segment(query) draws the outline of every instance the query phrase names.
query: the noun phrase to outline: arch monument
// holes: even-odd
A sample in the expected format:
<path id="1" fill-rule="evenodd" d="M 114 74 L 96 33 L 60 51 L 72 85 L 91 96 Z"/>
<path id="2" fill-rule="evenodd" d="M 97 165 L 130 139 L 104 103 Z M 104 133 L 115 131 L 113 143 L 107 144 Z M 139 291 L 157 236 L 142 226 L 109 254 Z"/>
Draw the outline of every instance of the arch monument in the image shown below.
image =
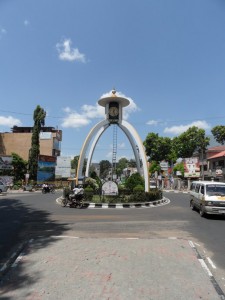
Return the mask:
<path id="1" fill-rule="evenodd" d="M 99 99 L 98 102 L 99 105 L 105 107 L 105 119 L 96 124 L 90 131 L 86 138 L 84 142 L 81 150 L 78 164 L 76 180 L 76 184 L 78 184 L 78 179 L 82 177 L 82 171 L 87 150 L 90 145 L 86 169 L 85 176 L 88 177 L 93 154 L 98 141 L 101 136 L 105 131 L 111 124 L 117 125 L 126 135 L 131 145 L 134 155 L 137 167 L 137 171 L 144 177 L 145 185 L 145 191 L 148 192 L 149 190 L 149 176 L 147 159 L 144 148 L 143 143 L 139 136 L 137 132 L 132 125 L 123 119 L 123 108 L 129 105 L 130 101 L 126 98 L 121 97 L 116 95 L 116 91 L 114 89 L 110 96 Z"/>

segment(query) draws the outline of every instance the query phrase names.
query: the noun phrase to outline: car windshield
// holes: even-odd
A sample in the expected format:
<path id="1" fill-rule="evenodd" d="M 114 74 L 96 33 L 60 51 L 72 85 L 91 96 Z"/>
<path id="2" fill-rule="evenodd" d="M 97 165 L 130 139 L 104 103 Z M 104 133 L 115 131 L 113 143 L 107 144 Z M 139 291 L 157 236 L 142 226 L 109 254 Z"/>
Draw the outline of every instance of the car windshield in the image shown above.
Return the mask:
<path id="1" fill-rule="evenodd" d="M 206 185 L 206 192 L 208 196 L 225 196 L 225 185 L 217 185 L 209 184 L 211 185 Z"/>

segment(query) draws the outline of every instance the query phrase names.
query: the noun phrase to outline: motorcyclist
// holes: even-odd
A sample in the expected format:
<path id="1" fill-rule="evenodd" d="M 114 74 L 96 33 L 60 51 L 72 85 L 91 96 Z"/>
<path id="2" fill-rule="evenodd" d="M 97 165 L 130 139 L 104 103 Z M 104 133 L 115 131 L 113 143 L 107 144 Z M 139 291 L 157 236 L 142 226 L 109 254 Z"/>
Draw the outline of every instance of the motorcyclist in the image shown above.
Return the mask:
<path id="1" fill-rule="evenodd" d="M 47 183 L 43 183 L 42 188 L 46 191 L 44 192 L 49 192 L 50 188 L 49 190 L 49 187 Z"/>
<path id="2" fill-rule="evenodd" d="M 73 190 L 73 194 L 69 195 L 69 197 L 70 199 L 75 198 L 76 198 L 77 195 L 83 195 L 84 191 L 83 187 L 80 185 L 76 186 Z"/>

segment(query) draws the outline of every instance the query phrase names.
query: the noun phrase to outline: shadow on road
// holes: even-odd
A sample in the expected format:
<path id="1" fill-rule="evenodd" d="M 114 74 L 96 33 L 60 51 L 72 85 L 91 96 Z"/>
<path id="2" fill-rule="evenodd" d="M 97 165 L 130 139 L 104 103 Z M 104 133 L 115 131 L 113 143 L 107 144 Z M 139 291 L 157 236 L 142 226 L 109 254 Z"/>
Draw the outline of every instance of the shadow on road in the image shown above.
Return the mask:
<path id="1" fill-rule="evenodd" d="M 51 238 L 51 236 L 58 236 L 68 231 L 67 224 L 58 223 L 50 218 L 50 213 L 43 210 L 36 210 L 24 204 L 19 200 L 11 199 L 0 199 L 0 267 L 7 265 L 6 271 L 0 273 L 0 298 L 6 300 L 10 299 L 11 297 L 6 298 L 3 296 L 6 291 L 10 291 L 10 294 L 15 298 L 14 291 L 22 286 L 28 286 L 40 278 L 41 274 L 26 274 L 25 269 L 29 268 L 29 261 L 26 261 L 26 256 L 17 264 L 18 259 L 23 256 L 23 252 L 27 255 L 31 250 L 33 252 L 46 247 L 50 244 L 56 242 L 57 238 Z M 32 250 L 29 246 L 29 242 L 32 238 Z M 16 276 L 16 281 L 12 280 L 14 276 Z M 42 238 L 41 240 L 40 237 L 48 237 L 48 239 Z M 36 240 L 37 236 L 39 239 Z"/>

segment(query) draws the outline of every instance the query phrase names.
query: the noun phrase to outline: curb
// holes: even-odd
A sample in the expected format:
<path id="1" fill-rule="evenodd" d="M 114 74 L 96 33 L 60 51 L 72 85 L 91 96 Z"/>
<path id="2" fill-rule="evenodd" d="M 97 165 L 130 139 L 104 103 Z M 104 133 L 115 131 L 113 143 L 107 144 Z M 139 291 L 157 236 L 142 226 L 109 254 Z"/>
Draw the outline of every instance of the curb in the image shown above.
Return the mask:
<path id="1" fill-rule="evenodd" d="M 189 194 L 190 191 L 188 190 L 163 190 L 163 192 L 169 193 L 173 192 L 174 193 L 184 193 Z"/>
<path id="2" fill-rule="evenodd" d="M 90 208 L 88 209 L 99 208 L 107 209 L 110 208 L 115 208 L 119 209 L 128 208 L 146 208 L 160 206 L 170 203 L 170 200 L 164 197 L 160 200 L 156 200 L 151 202 L 137 203 L 116 203 L 112 204 L 104 203 L 85 203 L 84 209 L 85 208 Z M 57 197 L 56 202 L 57 204 L 61 205 L 62 196 L 58 198 Z"/>

